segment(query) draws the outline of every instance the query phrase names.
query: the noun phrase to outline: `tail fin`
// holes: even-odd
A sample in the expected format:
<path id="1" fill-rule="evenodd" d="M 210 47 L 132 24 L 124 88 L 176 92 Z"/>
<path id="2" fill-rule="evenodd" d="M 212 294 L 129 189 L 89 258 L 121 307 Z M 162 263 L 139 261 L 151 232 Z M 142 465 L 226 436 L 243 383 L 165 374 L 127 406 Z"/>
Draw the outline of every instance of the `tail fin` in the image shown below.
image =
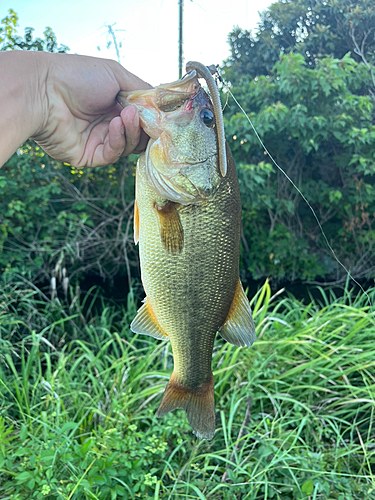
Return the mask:
<path id="1" fill-rule="evenodd" d="M 173 372 L 165 390 L 163 397 L 157 412 L 157 416 L 162 416 L 171 411 L 179 408 L 186 411 L 188 420 L 194 434 L 198 437 L 210 440 L 214 437 L 215 429 L 214 387 L 213 378 L 212 373 L 210 381 L 203 384 L 197 389 L 191 389 L 179 383 L 176 379 L 174 372 Z"/>

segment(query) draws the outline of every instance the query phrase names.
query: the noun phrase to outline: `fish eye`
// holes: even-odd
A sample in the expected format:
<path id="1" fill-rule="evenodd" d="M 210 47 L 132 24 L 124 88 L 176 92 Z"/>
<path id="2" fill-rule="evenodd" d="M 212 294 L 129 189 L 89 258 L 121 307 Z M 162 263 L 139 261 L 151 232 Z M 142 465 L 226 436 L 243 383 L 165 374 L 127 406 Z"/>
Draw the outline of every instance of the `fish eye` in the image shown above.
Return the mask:
<path id="1" fill-rule="evenodd" d="M 201 110 L 200 115 L 201 118 L 204 124 L 208 127 L 213 127 L 214 125 L 214 115 L 212 111 L 209 109 L 205 108 Z"/>

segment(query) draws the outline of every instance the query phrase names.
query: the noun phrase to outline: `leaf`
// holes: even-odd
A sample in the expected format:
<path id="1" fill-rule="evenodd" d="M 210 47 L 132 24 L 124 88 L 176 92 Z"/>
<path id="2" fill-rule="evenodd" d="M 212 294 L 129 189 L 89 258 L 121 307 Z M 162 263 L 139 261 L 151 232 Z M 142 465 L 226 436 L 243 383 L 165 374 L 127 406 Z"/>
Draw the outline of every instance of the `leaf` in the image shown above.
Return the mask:
<path id="1" fill-rule="evenodd" d="M 105 478 L 104 478 L 101 476 L 94 476 L 90 477 L 91 481 L 95 484 L 100 485 L 104 485 L 106 482 Z"/>
<path id="2" fill-rule="evenodd" d="M 30 490 L 33 490 L 35 486 L 35 480 L 36 479 L 32 478 L 28 481 L 27 486 Z"/>
<path id="3" fill-rule="evenodd" d="M 305 481 L 301 488 L 302 492 L 308 495 L 310 495 L 313 493 L 314 487 L 312 479 L 308 479 L 310 480 Z"/>
<path id="4" fill-rule="evenodd" d="M 32 474 L 28 471 L 25 471 L 15 476 L 15 479 L 21 483 L 23 483 L 27 481 L 31 478 L 32 478 Z"/>
<path id="5" fill-rule="evenodd" d="M 73 422 L 66 422 L 62 427 L 60 430 L 61 435 L 69 430 L 78 428 L 77 427 L 77 423 Z"/>
<path id="6" fill-rule="evenodd" d="M 21 442 L 24 442 L 28 434 L 28 430 L 26 425 L 24 424 L 23 423 L 21 427 L 20 436 Z"/>

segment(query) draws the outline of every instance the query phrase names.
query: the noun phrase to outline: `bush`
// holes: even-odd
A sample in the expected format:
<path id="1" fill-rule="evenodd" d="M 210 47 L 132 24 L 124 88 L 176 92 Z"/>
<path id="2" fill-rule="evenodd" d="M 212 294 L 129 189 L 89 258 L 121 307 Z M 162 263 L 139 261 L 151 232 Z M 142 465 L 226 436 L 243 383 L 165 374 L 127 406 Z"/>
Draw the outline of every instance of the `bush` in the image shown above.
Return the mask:
<path id="1" fill-rule="evenodd" d="M 128 277 L 130 283 L 132 269 L 136 277 L 138 273 L 138 259 L 132 236 L 132 225 L 134 190 L 134 160 L 122 160 L 115 165 L 93 170 L 88 169 L 78 170 L 49 158 L 39 147 L 30 142 L 24 145 L 3 167 L 0 174 L 0 267 L 5 281 L 17 273 L 35 282 L 49 282 L 53 276 L 62 284 L 64 267 L 64 277 L 84 279 L 89 273 L 105 279 L 112 279 L 116 275 Z"/>
<path id="2" fill-rule="evenodd" d="M 226 110 L 226 131 L 238 170 L 243 208 L 243 236 L 244 250 L 242 256 L 245 276 L 260 279 L 271 275 L 275 282 L 286 281 L 313 282 L 317 280 L 344 283 L 347 276 L 328 247 L 313 213 L 292 184 L 272 161 L 271 156 L 303 193 L 318 217 L 328 241 L 338 257 L 357 280 L 373 278 L 375 274 L 374 246 L 375 205 L 374 201 L 375 159 L 375 127 L 373 123 L 373 98 L 362 93 L 363 88 L 371 79 L 365 64 L 355 62 L 348 54 L 340 60 L 329 57 L 317 61 L 315 68 L 309 68 L 301 54 L 290 53 L 281 57 L 274 67 L 271 74 L 250 80 L 244 76 L 233 82 L 232 91 L 245 109 L 268 150 L 264 151 L 246 118 L 230 100 Z M 235 78 L 229 66 L 228 78 Z"/>

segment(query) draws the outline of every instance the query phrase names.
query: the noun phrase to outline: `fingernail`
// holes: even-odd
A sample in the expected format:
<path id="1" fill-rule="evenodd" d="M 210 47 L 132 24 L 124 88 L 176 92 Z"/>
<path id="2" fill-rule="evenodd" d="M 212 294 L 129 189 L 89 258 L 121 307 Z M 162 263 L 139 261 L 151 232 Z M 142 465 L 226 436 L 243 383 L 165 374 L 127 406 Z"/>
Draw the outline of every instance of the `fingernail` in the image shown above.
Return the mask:
<path id="1" fill-rule="evenodd" d="M 120 131 L 121 135 L 125 135 L 125 128 L 123 125 L 120 129 Z"/>

